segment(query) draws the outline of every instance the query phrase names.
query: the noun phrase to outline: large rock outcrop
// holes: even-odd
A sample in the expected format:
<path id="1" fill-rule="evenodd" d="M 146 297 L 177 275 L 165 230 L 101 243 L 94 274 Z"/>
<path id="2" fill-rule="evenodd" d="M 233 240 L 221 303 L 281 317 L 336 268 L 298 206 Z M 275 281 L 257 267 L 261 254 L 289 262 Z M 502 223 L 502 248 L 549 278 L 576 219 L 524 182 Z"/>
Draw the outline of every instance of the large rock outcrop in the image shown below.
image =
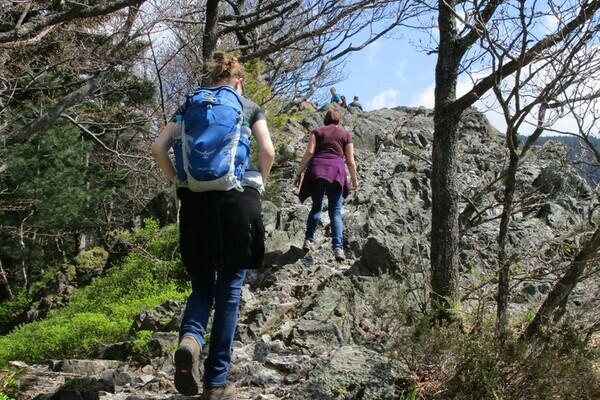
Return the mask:
<path id="1" fill-rule="evenodd" d="M 330 223 L 325 211 L 317 234 L 318 250 L 305 254 L 300 248 L 310 201 L 300 205 L 291 181 L 311 130 L 320 124 L 324 112 L 313 112 L 298 122 L 288 124 L 278 146 L 295 157 L 276 166 L 271 184 L 277 188 L 264 202 L 267 256 L 266 269 L 249 273 L 244 292 L 231 377 L 238 387 L 240 399 L 321 399 L 397 399 L 399 378 L 412 373 L 408 365 L 389 356 L 391 333 L 418 320 L 428 293 L 429 248 L 431 196 L 431 146 L 433 138 L 432 110 L 402 107 L 362 113 L 344 112 L 343 125 L 353 133 L 361 188 L 346 199 L 343 212 L 347 261 L 335 262 L 329 244 Z M 546 148 L 534 151 L 519 168 L 517 206 L 510 232 L 509 251 L 514 254 L 519 274 L 536 276 L 540 279 L 524 279 L 515 289 L 511 310 L 517 313 L 532 309 L 540 301 L 554 275 L 541 260 L 556 246 L 574 238 L 562 236 L 570 229 L 587 222 L 591 189 Z M 467 293 L 465 308 L 469 308 L 469 293 L 494 289 L 496 240 L 502 185 L 488 192 L 482 190 L 499 177 L 507 159 L 502 137 L 476 109 L 467 110 L 462 121 L 459 172 L 462 210 L 471 205 L 475 210 L 464 214 L 461 259 L 462 285 Z M 143 313 L 131 329 L 156 329 L 154 358 L 146 366 L 136 367 L 126 364 L 128 343 L 109 345 L 101 354 L 121 361 L 62 362 L 53 364 L 51 373 L 46 366 L 23 366 L 37 383 L 21 399 L 54 399 L 64 387 L 61 376 L 68 364 L 69 377 L 88 381 L 98 399 L 180 399 L 172 385 L 173 370 L 172 355 L 176 338 L 173 326 L 181 305 L 168 303 L 158 309 Z M 584 303 L 591 294 L 580 292 L 574 302 Z"/>

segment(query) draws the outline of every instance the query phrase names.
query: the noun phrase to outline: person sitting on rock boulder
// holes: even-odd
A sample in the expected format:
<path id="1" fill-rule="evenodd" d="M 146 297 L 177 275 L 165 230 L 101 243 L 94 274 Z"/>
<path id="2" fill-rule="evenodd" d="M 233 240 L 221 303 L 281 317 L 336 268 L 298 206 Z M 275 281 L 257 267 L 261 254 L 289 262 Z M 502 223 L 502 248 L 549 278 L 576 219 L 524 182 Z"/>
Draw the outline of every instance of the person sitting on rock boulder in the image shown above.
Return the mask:
<path id="1" fill-rule="evenodd" d="M 354 95 L 353 100 L 348 106 L 351 107 L 355 107 L 361 110 L 362 111 L 364 111 L 362 106 L 360 102 L 359 101 L 359 97 Z"/>
<path id="2" fill-rule="evenodd" d="M 336 93 L 336 89 L 335 87 L 331 87 L 330 90 L 331 96 L 330 103 L 334 103 L 340 105 L 341 105 L 342 100 L 340 95 Z"/>

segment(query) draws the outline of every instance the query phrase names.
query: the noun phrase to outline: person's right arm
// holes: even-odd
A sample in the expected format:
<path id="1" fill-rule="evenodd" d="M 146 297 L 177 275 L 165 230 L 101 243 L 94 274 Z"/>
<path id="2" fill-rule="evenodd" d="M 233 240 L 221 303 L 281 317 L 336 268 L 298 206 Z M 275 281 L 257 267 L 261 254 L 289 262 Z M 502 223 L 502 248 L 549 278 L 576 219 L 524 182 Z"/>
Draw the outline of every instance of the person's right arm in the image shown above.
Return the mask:
<path id="1" fill-rule="evenodd" d="M 350 142 L 346 144 L 344 151 L 345 153 L 345 161 L 347 166 L 350 173 L 352 188 L 353 190 L 357 190 L 358 187 L 357 174 L 355 159 L 354 158 L 353 143 Z"/>
<path id="2" fill-rule="evenodd" d="M 259 170 L 262 176 L 263 182 L 266 185 L 267 178 L 269 174 L 274 161 L 275 155 L 274 148 L 268 128 L 267 123 L 265 119 L 259 119 L 252 125 L 251 129 L 259 147 Z"/>
<path id="3" fill-rule="evenodd" d="M 163 129 L 151 147 L 153 157 L 159 167 L 163 172 L 169 181 L 172 182 L 175 180 L 176 172 L 175 168 L 168 153 L 173 144 L 173 138 L 177 124 L 174 122 L 169 122 Z"/>

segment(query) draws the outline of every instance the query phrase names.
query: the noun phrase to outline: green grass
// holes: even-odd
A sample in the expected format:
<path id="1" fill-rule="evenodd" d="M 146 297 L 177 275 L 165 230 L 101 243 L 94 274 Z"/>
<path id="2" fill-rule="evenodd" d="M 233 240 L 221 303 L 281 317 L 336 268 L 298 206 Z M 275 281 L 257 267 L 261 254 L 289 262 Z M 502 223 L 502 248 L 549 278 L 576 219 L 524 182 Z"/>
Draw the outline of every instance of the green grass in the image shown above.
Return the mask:
<path id="1" fill-rule="evenodd" d="M 46 319 L 23 325 L 14 330 L 9 334 L 0 338 L 0 365 L 4 365 L 11 360 L 33 362 L 49 358 L 73 358 L 88 357 L 102 344 L 126 340 L 133 320 L 142 310 L 156 307 L 168 299 L 183 300 L 187 294 L 186 289 L 182 290 L 180 279 L 182 268 L 177 250 L 178 237 L 176 226 L 171 226 L 159 231 L 157 223 L 150 222 L 146 227 L 124 235 L 123 239 L 131 246 L 131 251 L 121 264 L 112 268 L 104 277 L 94 279 L 91 284 L 74 294 L 68 305 L 61 309 L 53 310 Z"/>

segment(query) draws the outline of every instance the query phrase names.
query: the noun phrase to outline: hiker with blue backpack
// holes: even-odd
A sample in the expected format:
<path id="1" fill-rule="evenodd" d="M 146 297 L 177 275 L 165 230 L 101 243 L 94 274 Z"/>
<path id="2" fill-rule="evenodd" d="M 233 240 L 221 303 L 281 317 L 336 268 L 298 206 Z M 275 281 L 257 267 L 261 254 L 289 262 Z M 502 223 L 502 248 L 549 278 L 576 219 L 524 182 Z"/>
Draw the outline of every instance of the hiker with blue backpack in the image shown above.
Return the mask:
<path id="1" fill-rule="evenodd" d="M 235 385 L 227 382 L 232 353 L 232 345 L 238 317 L 241 293 L 247 269 L 256 269 L 262 266 L 264 254 L 264 231 L 261 213 L 261 196 L 264 192 L 266 181 L 274 160 L 274 150 L 264 112 L 257 104 L 242 96 L 245 77 L 244 68 L 233 55 L 217 51 L 209 65 L 210 85 L 195 90 L 179 108 L 152 146 L 152 153 L 158 165 L 170 181 L 175 182 L 180 206 L 179 216 L 180 248 L 182 262 L 191 279 L 192 291 L 187 301 L 179 334 L 179 346 L 174 355 L 175 369 L 174 385 L 182 395 L 193 396 L 202 392 L 201 400 L 236 400 Z M 200 375 L 200 356 L 205 345 L 209 317 L 214 306 L 208 355 L 204 362 L 204 376 Z M 256 138 L 259 150 L 258 169 L 251 168 L 249 136 Z M 168 154 L 172 148 L 174 154 L 175 166 Z"/>
<path id="2" fill-rule="evenodd" d="M 358 185 L 353 143 L 351 134 L 339 126 L 341 122 L 341 111 L 335 107 L 331 107 L 324 116 L 324 124 L 311 132 L 307 147 L 298 167 L 294 180 L 294 185 L 300 188 L 298 195 L 302 203 L 310 196 L 312 200 L 312 205 L 307 221 L 303 250 L 307 252 L 315 249 L 315 233 L 321 217 L 324 196 L 326 195 L 328 200 L 328 209 L 331 225 L 332 246 L 335 259 L 342 262 L 345 258 L 343 247 L 343 223 L 341 214 L 343 199 L 347 197 L 351 189 L 356 190 Z M 346 165 L 350 174 L 350 186 L 347 179 Z"/>

